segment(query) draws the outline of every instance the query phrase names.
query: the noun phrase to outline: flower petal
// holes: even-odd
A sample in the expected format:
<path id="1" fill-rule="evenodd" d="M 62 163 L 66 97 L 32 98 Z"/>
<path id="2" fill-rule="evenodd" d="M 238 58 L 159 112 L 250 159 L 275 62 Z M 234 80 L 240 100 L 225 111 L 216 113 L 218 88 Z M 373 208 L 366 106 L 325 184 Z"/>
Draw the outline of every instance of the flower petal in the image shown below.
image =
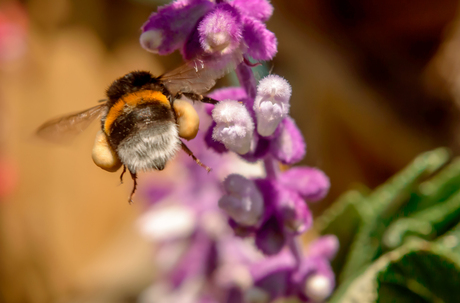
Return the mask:
<path id="1" fill-rule="evenodd" d="M 296 191 L 304 198 L 309 201 L 317 201 L 322 199 L 326 196 L 328 192 L 330 187 L 330 183 L 329 179 L 325 173 L 318 169 L 309 167 L 294 167 L 282 173 L 280 177 L 280 182 L 286 187 Z"/>
<path id="2" fill-rule="evenodd" d="M 273 6 L 266 0 L 235 0 L 231 3 L 243 13 L 253 18 L 259 19 L 261 21 L 266 21 L 270 18 L 273 13 Z"/>
<path id="3" fill-rule="evenodd" d="M 272 155 L 278 160 L 284 164 L 289 165 L 294 164 L 302 160 L 306 153 L 306 145 L 304 141 L 303 137 L 300 131 L 297 127 L 295 123 L 290 117 L 286 117 L 280 125 L 281 129 L 279 136 L 272 140 L 270 148 Z"/>
<path id="4" fill-rule="evenodd" d="M 261 80 L 257 88 L 257 96 L 256 96 L 253 108 L 255 112 L 257 120 L 257 132 L 263 136 L 271 136 L 275 131 L 282 120 L 286 117 L 289 112 L 289 108 L 290 106 L 289 101 L 291 94 L 291 87 L 285 79 L 276 75 L 269 75 Z"/>
<path id="5" fill-rule="evenodd" d="M 236 101 L 230 100 L 224 100 L 216 105 L 212 113 L 213 120 L 217 123 L 213 130 L 213 139 L 222 142 L 227 148 L 240 154 L 245 154 L 250 150 L 254 129 L 254 125 L 251 117 L 245 106 Z"/>
<path id="6" fill-rule="evenodd" d="M 159 7 L 156 12 L 152 14 L 142 27 L 141 44 L 146 50 L 164 55 L 172 53 L 175 50 L 181 48 L 192 31 L 200 18 L 213 8 L 214 4 L 210 1 L 206 0 L 183 0 L 181 1 L 176 1 L 170 4 Z"/>
<path id="7" fill-rule="evenodd" d="M 245 42 L 248 47 L 247 54 L 256 60 L 270 60 L 274 57 L 277 52 L 277 40 L 274 34 L 266 28 L 265 24 L 258 20 L 248 17 L 243 17 L 243 37 Z"/>
<path id="8" fill-rule="evenodd" d="M 199 24 L 198 29 L 199 40 L 202 48 L 205 52 L 210 53 L 229 54 L 239 47 L 242 36 L 242 25 L 239 11 L 229 4 L 227 3 L 218 4 L 215 9 L 206 14 L 203 19 Z"/>
<path id="9" fill-rule="evenodd" d="M 284 246 L 286 242 L 286 238 L 284 233 L 282 224 L 277 220 L 275 216 L 273 216 L 257 231 L 255 241 L 256 246 L 266 255 L 274 255 L 279 253 Z"/>
<path id="10" fill-rule="evenodd" d="M 223 184 L 227 194 L 222 197 L 221 198 L 218 203 L 219 207 L 225 211 L 233 220 L 242 225 L 247 226 L 253 226 L 257 224 L 263 215 L 264 205 L 263 197 L 254 183 L 254 182 L 238 174 L 231 174 L 225 179 Z"/>

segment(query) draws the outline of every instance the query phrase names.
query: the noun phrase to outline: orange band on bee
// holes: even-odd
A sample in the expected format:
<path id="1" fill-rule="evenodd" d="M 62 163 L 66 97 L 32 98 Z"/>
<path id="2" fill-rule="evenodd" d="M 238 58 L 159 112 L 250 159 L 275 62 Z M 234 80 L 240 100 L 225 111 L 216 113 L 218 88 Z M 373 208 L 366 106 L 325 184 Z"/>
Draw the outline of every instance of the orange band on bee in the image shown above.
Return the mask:
<path id="1" fill-rule="evenodd" d="M 109 135 L 111 126 L 118 117 L 129 107 L 133 108 L 138 105 L 142 104 L 151 103 L 160 103 L 166 107 L 171 108 L 170 103 L 168 99 L 165 95 L 158 91 L 146 90 L 128 94 L 119 99 L 114 105 L 110 108 L 105 120 L 104 127 L 104 132 Z"/>

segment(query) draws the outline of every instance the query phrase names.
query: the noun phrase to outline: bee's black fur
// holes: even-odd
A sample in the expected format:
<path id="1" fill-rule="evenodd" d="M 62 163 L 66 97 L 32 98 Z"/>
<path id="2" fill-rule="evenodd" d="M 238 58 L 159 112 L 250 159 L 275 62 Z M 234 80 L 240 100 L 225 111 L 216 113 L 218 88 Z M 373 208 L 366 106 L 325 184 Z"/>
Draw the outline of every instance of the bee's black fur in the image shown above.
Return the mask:
<path id="1" fill-rule="evenodd" d="M 137 106 L 136 109 L 127 114 L 119 116 L 114 122 L 111 127 L 111 132 L 109 137 L 109 141 L 113 148 L 116 150 L 120 142 L 130 135 L 138 133 L 142 129 L 152 125 L 160 124 L 166 122 L 175 122 L 175 118 L 173 114 L 173 111 L 160 103 L 149 103 L 147 104 L 142 104 Z"/>
<path id="2" fill-rule="evenodd" d="M 108 99 L 107 104 L 109 107 L 113 105 L 122 97 L 127 94 L 146 89 L 152 90 L 159 91 L 167 96 L 171 95 L 169 93 L 159 80 L 150 73 L 146 71 L 135 71 L 130 73 L 129 73 L 124 76 L 119 78 L 112 83 L 106 92 Z"/>

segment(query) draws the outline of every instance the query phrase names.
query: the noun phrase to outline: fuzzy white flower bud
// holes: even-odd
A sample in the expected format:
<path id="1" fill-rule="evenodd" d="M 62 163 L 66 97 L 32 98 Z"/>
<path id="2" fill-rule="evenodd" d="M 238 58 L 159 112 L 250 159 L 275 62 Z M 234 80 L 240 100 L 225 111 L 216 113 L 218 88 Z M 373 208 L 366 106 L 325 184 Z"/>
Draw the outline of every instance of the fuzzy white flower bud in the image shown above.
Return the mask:
<path id="1" fill-rule="evenodd" d="M 332 286 L 330 280 L 326 276 L 319 274 L 315 274 L 308 278 L 305 283 L 305 294 L 311 299 L 315 302 L 322 302 L 331 295 L 332 291 Z"/>
<path id="2" fill-rule="evenodd" d="M 289 101 L 291 94 L 291 87 L 285 79 L 277 75 L 269 75 L 260 81 L 257 88 L 257 94 L 253 107 L 256 114 L 257 122 L 257 132 L 262 136 L 268 136 L 272 135 L 282 120 L 286 117 L 289 112 L 289 108 L 290 106 Z"/>
<path id="3" fill-rule="evenodd" d="M 218 202 L 219 207 L 225 211 L 231 218 L 241 225 L 252 226 L 257 224 L 263 213 L 264 209 L 264 204 L 262 195 L 253 181 L 249 180 L 242 176 L 237 174 L 231 174 L 224 180 L 224 186 L 227 192 Z"/>
<path id="4" fill-rule="evenodd" d="M 254 124 L 248 111 L 244 105 L 236 101 L 230 100 L 225 100 L 218 103 L 214 108 L 212 112 L 212 117 L 216 124 L 212 135 L 213 139 L 222 143 L 229 149 L 240 154 L 246 154 L 250 149 L 253 136 Z"/>
<path id="5" fill-rule="evenodd" d="M 150 30 L 143 32 L 140 37 L 140 43 L 143 48 L 148 51 L 154 53 L 158 53 L 158 49 L 162 43 L 163 41 L 163 36 L 162 31 L 158 30 Z"/>

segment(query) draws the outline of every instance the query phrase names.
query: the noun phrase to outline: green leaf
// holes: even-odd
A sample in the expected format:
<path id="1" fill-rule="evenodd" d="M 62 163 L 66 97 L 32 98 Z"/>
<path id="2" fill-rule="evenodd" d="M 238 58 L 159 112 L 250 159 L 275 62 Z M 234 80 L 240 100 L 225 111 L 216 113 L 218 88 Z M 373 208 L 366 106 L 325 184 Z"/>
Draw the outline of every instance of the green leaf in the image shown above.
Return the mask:
<path id="1" fill-rule="evenodd" d="M 423 154 L 419 156 L 407 167 L 397 174 L 384 184 L 380 186 L 361 203 L 367 203 L 370 209 L 367 216 L 362 219 L 363 224 L 358 230 L 355 240 L 352 244 L 348 259 L 338 280 L 343 281 L 348 278 L 355 276 L 357 271 L 369 264 L 382 253 L 381 239 L 386 229 L 392 218 L 408 200 L 416 185 L 422 178 L 426 177 L 441 167 L 448 161 L 449 153 L 447 149 L 441 148 Z"/>
<path id="2" fill-rule="evenodd" d="M 459 259 L 459 263 L 460 261 L 460 223 L 453 228 L 442 236 L 437 239 L 436 242 L 438 244 L 446 249 L 451 250 Z"/>
<path id="3" fill-rule="evenodd" d="M 400 245 L 406 235 L 414 234 L 426 239 L 433 239 L 436 237 L 445 233 L 460 220 L 460 191 L 458 191 L 447 200 L 443 202 L 416 213 L 408 218 L 403 218 L 396 221 L 389 226 L 383 238 L 383 243 L 388 247 L 393 248 Z"/>
<path id="4" fill-rule="evenodd" d="M 356 233 L 359 227 L 362 223 L 364 217 L 368 215 L 365 202 L 363 204 L 364 198 L 363 193 L 353 190 L 345 193 L 315 221 L 316 229 L 320 231 L 323 234 L 333 234 L 337 236 L 340 244 L 339 250 L 331 265 L 337 277 L 341 271 L 350 247 Z"/>
<path id="5" fill-rule="evenodd" d="M 457 256 L 450 251 L 438 245 L 419 239 L 415 239 L 394 250 L 383 255 L 363 270 L 354 278 L 341 285 L 330 300 L 331 303 L 339 303 L 402 302 L 436 302 L 443 303 L 457 302 L 460 297 L 460 263 Z"/>

